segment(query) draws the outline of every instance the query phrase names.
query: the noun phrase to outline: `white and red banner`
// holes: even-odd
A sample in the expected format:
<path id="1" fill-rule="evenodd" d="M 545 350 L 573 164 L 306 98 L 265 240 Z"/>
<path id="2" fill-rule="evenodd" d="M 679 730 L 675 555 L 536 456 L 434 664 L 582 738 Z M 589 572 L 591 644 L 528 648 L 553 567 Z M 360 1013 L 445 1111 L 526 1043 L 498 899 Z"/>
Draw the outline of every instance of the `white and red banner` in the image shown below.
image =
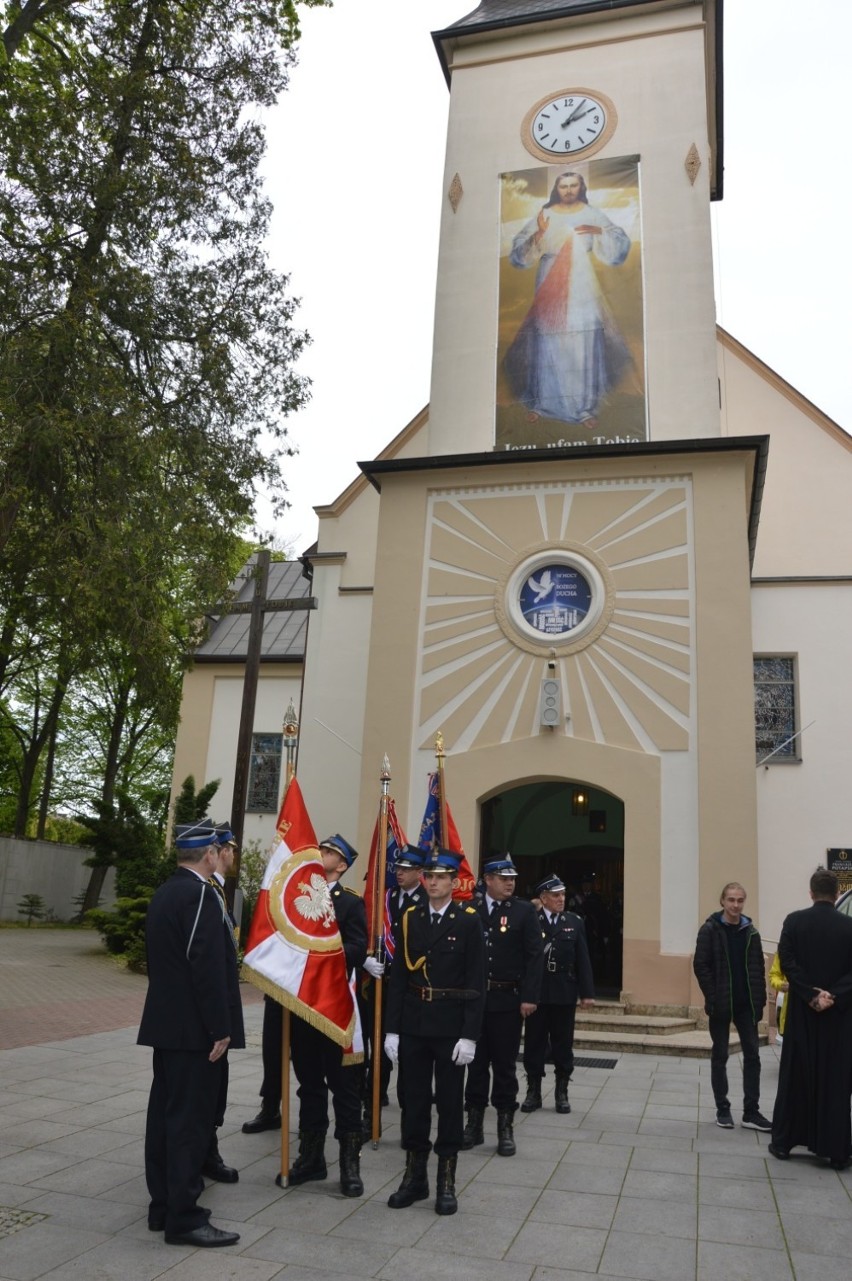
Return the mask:
<path id="1" fill-rule="evenodd" d="M 341 1046 L 353 1061 L 363 1054 L 363 1042 L 353 987 L 349 982 L 342 941 L 315 834 L 296 778 L 288 786 L 277 825 L 282 841 L 269 860 L 250 926 L 243 963 L 243 973 L 253 984 Z"/>

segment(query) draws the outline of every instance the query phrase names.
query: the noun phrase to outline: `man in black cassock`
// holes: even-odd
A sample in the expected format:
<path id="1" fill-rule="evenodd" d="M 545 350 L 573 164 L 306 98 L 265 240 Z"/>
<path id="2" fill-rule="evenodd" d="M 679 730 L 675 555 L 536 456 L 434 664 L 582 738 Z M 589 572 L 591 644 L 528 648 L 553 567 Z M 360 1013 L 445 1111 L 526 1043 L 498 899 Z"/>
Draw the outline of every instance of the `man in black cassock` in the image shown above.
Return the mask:
<path id="1" fill-rule="evenodd" d="M 834 909 L 838 885 L 835 874 L 820 868 L 811 876 L 810 891 L 814 906 L 790 914 L 784 922 L 778 948 L 781 967 L 790 985 L 777 1095 L 772 1124 L 771 1154 L 782 1161 L 788 1158 L 792 1148 L 801 1144 L 839 1170 L 848 1167 L 852 1153 L 852 1131 L 850 1127 L 850 1096 L 852 1092 L 852 920 Z"/>

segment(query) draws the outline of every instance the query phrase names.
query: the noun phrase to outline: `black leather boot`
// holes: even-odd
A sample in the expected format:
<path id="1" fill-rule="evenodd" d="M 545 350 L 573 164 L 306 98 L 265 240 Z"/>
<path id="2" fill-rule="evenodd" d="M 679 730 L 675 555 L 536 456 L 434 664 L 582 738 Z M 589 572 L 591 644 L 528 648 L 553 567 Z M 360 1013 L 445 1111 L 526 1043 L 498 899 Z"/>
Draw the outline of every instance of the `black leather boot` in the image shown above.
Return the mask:
<path id="1" fill-rule="evenodd" d="M 542 1099 L 541 1092 L 542 1076 L 527 1075 L 527 1094 L 521 1106 L 520 1110 L 525 1113 L 530 1113 L 542 1107 Z"/>
<path id="2" fill-rule="evenodd" d="M 205 1178 L 222 1183 L 236 1183 L 239 1178 L 238 1171 L 234 1168 L 226 1165 L 219 1151 L 216 1132 L 215 1131 L 201 1172 Z"/>
<path id="3" fill-rule="evenodd" d="M 397 1191 L 388 1198 L 388 1206 L 392 1208 L 404 1208 L 410 1206 L 416 1201 L 427 1199 L 429 1195 L 429 1186 L 427 1174 L 428 1153 L 409 1151 L 407 1153 L 406 1166 L 402 1181 Z"/>
<path id="4" fill-rule="evenodd" d="M 457 1157 L 439 1157 L 438 1162 L 437 1185 L 437 1192 L 435 1204 L 435 1212 L 440 1215 L 451 1215 L 457 1212 L 458 1204 L 455 1192 L 455 1180 Z"/>
<path id="5" fill-rule="evenodd" d="M 469 1150 L 484 1143 L 483 1121 L 484 1117 L 484 1108 L 472 1106 L 467 1108 L 467 1123 L 463 1132 L 462 1150 Z"/>
<path id="6" fill-rule="evenodd" d="M 503 1156 L 513 1156 L 516 1152 L 516 1146 L 513 1131 L 513 1110 L 498 1110 L 497 1117 L 497 1135 L 498 1139 L 497 1154 Z"/>
<path id="7" fill-rule="evenodd" d="M 324 1153 L 325 1133 L 299 1132 L 300 1145 L 299 1154 L 288 1174 L 288 1185 L 296 1185 L 311 1181 L 318 1181 L 327 1179 L 327 1167 Z"/>
<path id="8" fill-rule="evenodd" d="M 344 1196 L 357 1197 L 364 1195 L 364 1188 L 360 1173 L 360 1157 L 362 1138 L 360 1134 L 352 1133 L 343 1136 L 339 1142 L 340 1186 Z"/>
<path id="9" fill-rule="evenodd" d="M 555 1087 L 555 1106 L 557 1113 L 566 1114 L 571 1112 L 571 1108 L 568 1095 L 569 1076 L 557 1075 Z"/>
<path id="10" fill-rule="evenodd" d="M 279 1103 L 264 1099 L 259 1112 L 252 1120 L 244 1123 L 242 1127 L 242 1133 L 252 1134 L 281 1128 L 281 1117 Z"/>

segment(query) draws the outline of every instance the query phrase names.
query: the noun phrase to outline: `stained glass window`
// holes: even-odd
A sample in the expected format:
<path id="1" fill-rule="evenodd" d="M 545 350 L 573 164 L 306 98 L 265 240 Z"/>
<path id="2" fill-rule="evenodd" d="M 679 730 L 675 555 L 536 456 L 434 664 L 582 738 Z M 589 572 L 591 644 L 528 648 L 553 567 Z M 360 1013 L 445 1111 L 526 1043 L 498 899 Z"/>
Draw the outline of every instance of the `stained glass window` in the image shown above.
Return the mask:
<path id="1" fill-rule="evenodd" d="M 768 763 L 800 759 L 798 738 L 793 737 L 796 733 L 796 717 L 795 658 L 779 656 L 754 657 L 755 721 L 756 757 L 758 761 L 770 756 Z"/>
<path id="2" fill-rule="evenodd" d="M 253 734 L 246 810 L 250 812 L 263 813 L 277 813 L 279 806 L 279 788 L 281 769 L 283 735 L 279 733 Z"/>

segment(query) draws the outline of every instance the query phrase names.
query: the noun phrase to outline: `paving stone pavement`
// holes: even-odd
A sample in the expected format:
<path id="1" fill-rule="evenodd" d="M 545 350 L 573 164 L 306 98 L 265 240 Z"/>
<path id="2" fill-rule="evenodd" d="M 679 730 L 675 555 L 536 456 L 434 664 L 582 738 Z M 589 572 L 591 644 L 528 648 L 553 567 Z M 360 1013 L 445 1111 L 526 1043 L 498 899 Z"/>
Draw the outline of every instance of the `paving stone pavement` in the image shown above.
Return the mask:
<path id="1" fill-rule="evenodd" d="M 224 1156 L 241 1171 L 238 1185 L 209 1185 L 203 1199 L 218 1224 L 241 1232 L 238 1246 L 216 1252 L 169 1246 L 147 1229 L 142 1150 L 151 1052 L 134 1044 L 144 980 L 123 973 L 93 948 L 93 936 L 67 933 L 61 946 L 52 931 L 0 931 L 0 1045 L 0 1112 L 0 1281 L 151 1281 L 167 1273 L 176 1281 L 340 1281 L 340 1277 L 422 1281 L 446 1277 L 495 1281 L 624 1281 L 847 1281 L 852 1273 L 852 1172 L 839 1174 L 804 1155 L 779 1164 L 767 1154 L 767 1136 L 739 1128 L 727 1133 L 716 1128 L 707 1061 L 622 1055 L 613 1069 L 578 1068 L 571 1086 L 572 1114 L 557 1116 L 548 1090 L 543 1110 L 517 1119 L 518 1155 L 509 1159 L 497 1157 L 494 1112 L 486 1113 L 486 1144 L 458 1158 L 459 1214 L 438 1219 L 429 1201 L 395 1212 L 385 1205 L 402 1172 L 398 1108 L 387 1108 L 382 1143 L 362 1150 L 365 1197 L 351 1200 L 340 1195 L 334 1161 L 326 1182 L 279 1190 L 279 1136 L 273 1133 L 245 1137 L 239 1128 L 258 1108 L 261 1008 L 253 991 L 247 994 L 248 1050 L 231 1054 L 230 1106 L 220 1140 Z M 777 1079 L 777 1050 L 762 1050 L 764 1111 L 770 1111 Z M 64 1002 L 91 1008 L 82 1035 L 69 1034 L 69 1019 L 51 1013 Z M 15 1043 L 14 1029 L 24 1017 L 41 1032 L 37 1043 Z M 732 1098 L 742 1089 L 738 1059 L 730 1061 Z M 115 1002 L 125 997 L 123 1025 L 116 1022 Z M 92 1030 L 99 1008 L 107 1025 Z M 61 969 L 53 984 L 44 974 Z"/>

